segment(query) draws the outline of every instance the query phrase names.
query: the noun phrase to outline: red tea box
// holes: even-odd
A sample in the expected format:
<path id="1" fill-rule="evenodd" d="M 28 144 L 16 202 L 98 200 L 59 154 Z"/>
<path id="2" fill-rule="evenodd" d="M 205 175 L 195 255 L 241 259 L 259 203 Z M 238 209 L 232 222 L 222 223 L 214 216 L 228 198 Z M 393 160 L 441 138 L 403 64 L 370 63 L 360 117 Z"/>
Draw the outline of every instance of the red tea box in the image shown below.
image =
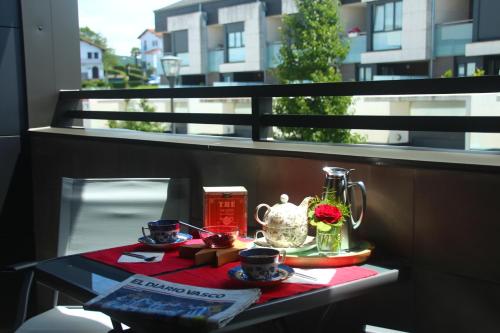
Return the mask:
<path id="1" fill-rule="evenodd" d="M 237 226 L 239 229 L 239 235 L 242 237 L 246 237 L 247 233 L 247 190 L 241 186 L 226 186 L 224 187 L 203 187 L 204 195 L 204 226 L 227 225 Z"/>

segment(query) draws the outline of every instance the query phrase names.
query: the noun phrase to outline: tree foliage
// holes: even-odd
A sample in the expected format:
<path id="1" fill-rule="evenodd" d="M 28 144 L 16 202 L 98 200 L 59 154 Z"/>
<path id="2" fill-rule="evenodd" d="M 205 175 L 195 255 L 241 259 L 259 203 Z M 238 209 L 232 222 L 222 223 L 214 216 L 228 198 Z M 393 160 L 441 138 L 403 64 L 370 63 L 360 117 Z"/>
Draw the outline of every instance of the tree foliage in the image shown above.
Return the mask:
<path id="1" fill-rule="evenodd" d="M 134 58 L 134 62 L 137 67 L 138 65 L 138 57 L 141 53 L 140 49 L 137 47 L 132 47 L 130 52 L 132 57 Z"/>
<path id="2" fill-rule="evenodd" d="M 282 61 L 278 67 L 276 73 L 281 84 L 340 82 L 342 78 L 339 67 L 349 50 L 349 46 L 343 37 L 344 32 L 340 17 L 340 6 L 338 0 L 295 0 L 298 9 L 297 13 L 284 16 L 281 35 L 282 43 L 280 54 Z M 285 97 L 277 99 L 274 111 L 278 114 L 336 115 L 346 115 L 351 102 L 351 98 L 342 96 L 329 96 L 309 97 Z M 281 127 L 277 138 L 305 141 L 353 143 L 363 141 L 361 136 L 352 133 L 347 129 L 292 128 L 286 127 Z"/>
<path id="3" fill-rule="evenodd" d="M 138 131 L 151 132 L 165 132 L 165 124 L 155 122 L 139 121 L 125 121 L 109 120 L 108 123 L 109 128 L 118 128 L 134 130 Z M 139 100 L 139 105 L 136 105 L 133 101 L 125 100 L 125 107 L 126 111 L 133 112 L 137 112 L 138 110 L 144 112 L 156 112 L 155 107 L 146 99 Z"/>

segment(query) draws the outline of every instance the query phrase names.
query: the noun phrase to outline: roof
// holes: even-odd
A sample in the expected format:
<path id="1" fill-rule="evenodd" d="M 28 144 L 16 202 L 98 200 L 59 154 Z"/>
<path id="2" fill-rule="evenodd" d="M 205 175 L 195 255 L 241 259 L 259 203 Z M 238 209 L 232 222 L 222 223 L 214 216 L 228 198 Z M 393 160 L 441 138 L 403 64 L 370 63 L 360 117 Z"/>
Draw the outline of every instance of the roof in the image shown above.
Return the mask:
<path id="1" fill-rule="evenodd" d="M 178 8 L 194 5 L 199 4 L 218 1 L 219 0 L 181 0 L 177 2 L 165 7 L 164 7 L 154 11 L 159 11 L 168 10 Z"/>
<path id="2" fill-rule="evenodd" d="M 104 51 L 106 50 L 106 49 L 94 43 L 93 42 L 86 39 L 80 37 L 80 41 L 84 42 L 88 44 L 96 47 Z"/>
<path id="3" fill-rule="evenodd" d="M 162 49 L 160 48 L 155 48 L 144 52 L 144 54 L 154 54 L 160 52 L 162 52 Z"/>
<path id="4" fill-rule="evenodd" d="M 162 33 L 158 32 L 157 33 L 154 29 L 150 28 L 147 28 L 149 29 L 146 29 L 136 38 L 140 39 L 145 33 L 149 32 L 154 34 L 158 37 L 160 38 L 162 37 Z"/>

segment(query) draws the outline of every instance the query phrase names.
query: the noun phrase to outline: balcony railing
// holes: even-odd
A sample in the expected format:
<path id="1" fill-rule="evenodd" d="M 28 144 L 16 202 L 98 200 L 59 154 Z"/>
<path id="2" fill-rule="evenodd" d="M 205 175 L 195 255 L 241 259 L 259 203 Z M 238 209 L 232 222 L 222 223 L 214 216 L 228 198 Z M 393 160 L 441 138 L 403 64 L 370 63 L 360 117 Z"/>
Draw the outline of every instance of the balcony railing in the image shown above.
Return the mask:
<path id="1" fill-rule="evenodd" d="M 435 30 L 435 57 L 452 56 L 465 56 L 465 45 L 472 42 L 473 28 L 473 23 L 469 20 L 466 21 L 454 22 L 436 25 Z"/>
<path id="2" fill-rule="evenodd" d="M 374 75 L 373 78 L 374 81 L 380 81 L 399 80 L 409 80 L 426 79 L 429 77 L 427 76 L 405 75 Z"/>
<path id="3" fill-rule="evenodd" d="M 182 123 L 231 125 L 243 125 L 250 126 L 252 130 L 252 139 L 256 141 L 267 141 L 272 127 L 326 128 L 386 130 L 500 133 L 500 117 L 496 116 L 380 116 L 346 115 L 338 116 L 278 115 L 272 113 L 272 97 L 325 96 L 423 95 L 428 94 L 438 95 L 468 93 L 497 93 L 500 89 L 500 77 L 496 76 L 477 77 L 390 81 L 325 83 L 319 84 L 266 85 L 254 86 L 155 89 L 117 90 L 61 91 L 56 111 L 52 123 L 52 127 L 72 127 L 74 119 L 96 119 Z M 130 99 L 145 98 L 149 99 L 180 98 L 232 98 L 230 97 L 251 98 L 251 114 L 223 114 L 107 111 L 83 111 L 82 99 Z"/>
<path id="4" fill-rule="evenodd" d="M 187 52 L 183 53 L 177 53 L 177 55 L 176 56 L 180 58 L 181 62 L 181 66 L 189 66 L 189 53 Z"/>
<path id="5" fill-rule="evenodd" d="M 224 50 L 222 49 L 217 49 L 215 50 L 209 50 L 208 53 L 208 71 L 211 72 L 219 72 L 219 65 L 223 63 L 224 63 Z"/>
<path id="6" fill-rule="evenodd" d="M 245 47 L 240 47 L 236 48 L 229 48 L 228 51 L 228 61 L 229 63 L 236 62 L 243 62 L 245 61 L 246 53 Z"/>
<path id="7" fill-rule="evenodd" d="M 349 45 L 350 45 L 350 49 L 348 54 L 344 61 L 344 63 L 360 63 L 361 61 L 361 53 L 363 53 L 367 51 L 367 39 L 366 35 L 359 35 L 352 37 L 348 37 Z"/>
<path id="8" fill-rule="evenodd" d="M 275 68 L 281 63 L 280 50 L 282 45 L 281 42 L 272 42 L 267 44 L 267 67 L 270 68 Z"/>
<path id="9" fill-rule="evenodd" d="M 372 49 L 375 51 L 389 50 L 400 49 L 401 47 L 401 30 L 397 30 L 395 31 L 381 32 L 377 32 L 373 33 L 373 45 Z"/>

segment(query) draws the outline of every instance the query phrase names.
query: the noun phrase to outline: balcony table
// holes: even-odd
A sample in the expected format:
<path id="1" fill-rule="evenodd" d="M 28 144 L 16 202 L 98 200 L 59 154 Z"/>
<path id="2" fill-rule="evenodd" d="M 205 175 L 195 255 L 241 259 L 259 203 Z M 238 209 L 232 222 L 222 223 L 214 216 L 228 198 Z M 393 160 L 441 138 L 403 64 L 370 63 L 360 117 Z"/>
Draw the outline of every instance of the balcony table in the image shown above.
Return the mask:
<path id="1" fill-rule="evenodd" d="M 255 304 L 237 316 L 225 327 L 221 328 L 217 332 L 227 331 L 281 318 L 292 314 L 299 313 L 320 306 L 327 305 L 357 296 L 375 287 L 394 282 L 398 279 L 399 271 L 395 269 L 389 269 L 368 264 L 364 264 L 363 267 L 376 271 L 377 275 L 334 286 L 317 289 L 285 298 L 277 299 L 259 304 Z M 115 284 L 124 280 L 133 274 L 124 270 L 96 261 L 88 259 L 80 255 L 71 255 L 40 262 L 35 269 L 35 277 L 38 282 L 56 291 L 63 292 L 78 301 L 84 303 Z M 122 318 L 113 318 L 115 328 L 120 326 L 115 321 L 121 322 L 139 331 L 150 331 L 152 327 L 145 327 L 143 323 L 134 323 Z"/>

